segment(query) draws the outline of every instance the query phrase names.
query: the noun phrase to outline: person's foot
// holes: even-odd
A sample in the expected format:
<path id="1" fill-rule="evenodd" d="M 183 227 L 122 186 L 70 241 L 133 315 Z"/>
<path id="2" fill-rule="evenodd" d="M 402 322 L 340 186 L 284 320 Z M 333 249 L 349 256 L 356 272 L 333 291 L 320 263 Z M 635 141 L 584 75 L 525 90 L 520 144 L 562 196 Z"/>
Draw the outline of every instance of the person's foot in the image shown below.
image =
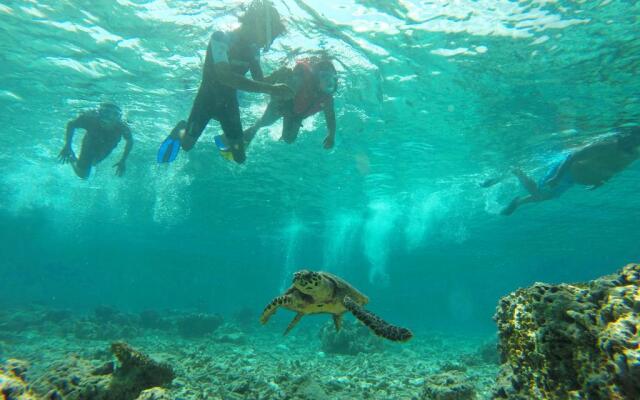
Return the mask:
<path id="1" fill-rule="evenodd" d="M 514 211 L 515 211 L 519 204 L 518 203 L 518 199 L 514 199 L 511 203 L 500 212 L 501 215 L 506 216 L 512 215 Z"/>
<path id="2" fill-rule="evenodd" d="M 229 151 L 232 153 L 234 161 L 239 164 L 245 163 L 246 158 L 244 141 L 243 139 L 237 140 L 232 140 L 226 137 L 225 136 L 225 141 L 228 145 Z"/>
<path id="3" fill-rule="evenodd" d="M 491 178 L 487 179 L 481 183 L 480 182 L 480 187 L 484 188 L 488 188 L 495 185 L 500 182 L 501 178 L 502 177 L 493 177 L 495 178 Z"/>
<path id="4" fill-rule="evenodd" d="M 179 121 L 170 134 L 171 139 L 181 139 L 184 134 L 185 131 L 187 126 L 187 122 L 183 120 Z"/>

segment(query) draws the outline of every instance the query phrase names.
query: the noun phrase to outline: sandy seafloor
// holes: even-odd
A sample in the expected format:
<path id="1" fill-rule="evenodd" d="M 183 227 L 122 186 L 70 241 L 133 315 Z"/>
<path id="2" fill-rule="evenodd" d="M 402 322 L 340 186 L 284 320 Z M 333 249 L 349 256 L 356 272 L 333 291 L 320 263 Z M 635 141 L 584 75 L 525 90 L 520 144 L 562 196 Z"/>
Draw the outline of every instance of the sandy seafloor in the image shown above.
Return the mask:
<path id="1" fill-rule="evenodd" d="M 30 315 L 29 311 L 5 313 L 4 323 L 0 322 L 0 359 L 16 358 L 29 362 L 28 383 L 37 382 L 55 364 L 77 357 L 91 361 L 96 366 L 113 359 L 108 347 L 113 341 L 122 340 L 156 360 L 170 364 L 177 375 L 168 390 L 169 397 L 177 399 L 421 399 L 425 377 L 447 370 L 461 370 L 475 387 L 478 399 L 489 399 L 498 368 L 497 362 L 486 351 L 495 347 L 495 338 L 458 336 L 432 332 L 415 332 L 416 336 L 408 343 L 397 344 L 384 341 L 380 351 L 353 355 L 331 354 L 323 351 L 319 328 L 323 320 L 318 315 L 312 318 L 319 323 L 301 324 L 289 336 L 283 337 L 279 325 L 262 327 L 257 323 L 244 331 L 232 322 L 226 323 L 210 335 L 194 338 L 186 338 L 177 333 L 117 324 L 112 322 L 102 326 L 84 317 L 75 317 L 55 322 L 42 320 L 42 309 Z M 98 340 L 86 338 L 87 325 L 102 337 Z"/>

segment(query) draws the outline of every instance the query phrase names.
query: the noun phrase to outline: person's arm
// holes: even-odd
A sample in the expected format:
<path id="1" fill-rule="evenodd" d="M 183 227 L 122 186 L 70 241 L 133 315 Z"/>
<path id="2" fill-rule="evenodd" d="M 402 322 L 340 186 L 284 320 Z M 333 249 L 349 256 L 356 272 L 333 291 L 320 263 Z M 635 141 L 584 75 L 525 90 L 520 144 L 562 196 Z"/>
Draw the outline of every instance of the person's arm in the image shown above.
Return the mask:
<path id="1" fill-rule="evenodd" d="M 241 91 L 271 94 L 269 95 L 288 98 L 293 97 L 293 91 L 287 86 L 283 84 L 271 84 L 246 78 L 246 77 L 233 72 L 227 62 L 220 62 L 215 64 L 216 74 L 216 79 L 225 85 Z"/>
<path id="2" fill-rule="evenodd" d="M 264 77 L 263 81 L 270 84 L 277 83 L 285 83 L 289 82 L 292 73 L 291 69 L 285 67 L 281 67 L 281 68 L 273 72 L 269 76 Z"/>
<path id="3" fill-rule="evenodd" d="M 75 130 L 79 128 L 84 128 L 84 116 L 82 115 L 74 120 L 69 121 L 66 127 L 65 142 L 63 147 L 59 154 L 58 158 L 61 163 L 67 163 L 75 161 L 76 157 L 71 147 Z"/>
<path id="4" fill-rule="evenodd" d="M 333 97 L 331 97 L 326 103 L 324 107 L 324 111 L 325 119 L 327 126 L 328 133 L 323 143 L 325 149 L 330 149 L 333 147 L 335 142 L 336 126 L 335 111 Z"/>
<path id="5" fill-rule="evenodd" d="M 82 117 L 79 117 L 74 120 L 69 121 L 66 128 L 65 141 L 65 147 L 71 147 L 73 137 L 75 130 L 82 127 Z"/>
<path id="6" fill-rule="evenodd" d="M 126 164 L 125 163 L 128 156 L 133 146 L 133 140 L 131 132 L 128 126 L 127 126 L 123 133 L 123 137 L 125 140 L 125 146 L 123 154 L 119 162 L 118 162 L 112 166 L 116 168 L 116 176 L 123 176 L 126 168 Z"/>
<path id="7" fill-rule="evenodd" d="M 123 138 L 125 139 L 125 148 L 122 156 L 120 161 L 124 162 L 127 158 L 132 148 L 133 144 L 133 140 L 131 132 L 131 130 L 127 127 L 123 134 Z"/>
<path id="8" fill-rule="evenodd" d="M 279 95 L 285 97 L 293 97 L 292 90 L 286 86 L 281 84 L 269 84 L 261 81 L 264 77 L 259 62 L 259 54 L 256 54 L 250 65 L 250 69 L 253 79 L 249 79 L 242 75 L 232 71 L 228 57 L 229 45 L 228 35 L 221 31 L 216 31 L 212 35 L 208 46 L 205 65 L 210 61 L 215 72 L 212 78 L 220 83 L 238 90 L 259 93 L 266 93 L 272 95 Z"/>
<path id="9" fill-rule="evenodd" d="M 250 66 L 250 70 L 251 76 L 254 81 L 257 81 L 264 82 L 265 80 L 264 74 L 261 67 L 259 59 L 256 59 L 251 62 Z"/>

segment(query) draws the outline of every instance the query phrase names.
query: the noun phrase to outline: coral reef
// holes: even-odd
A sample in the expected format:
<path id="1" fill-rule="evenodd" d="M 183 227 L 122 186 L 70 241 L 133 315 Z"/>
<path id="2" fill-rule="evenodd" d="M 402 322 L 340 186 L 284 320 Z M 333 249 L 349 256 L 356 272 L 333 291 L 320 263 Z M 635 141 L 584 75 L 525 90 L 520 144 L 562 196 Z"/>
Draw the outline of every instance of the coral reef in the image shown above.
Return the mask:
<path id="1" fill-rule="evenodd" d="M 219 315 L 201 314 L 193 314 L 180 317 L 176 319 L 175 323 L 179 333 L 184 337 L 189 338 L 200 337 L 212 334 L 217 328 L 221 326 L 223 322 L 223 318 Z"/>
<path id="2" fill-rule="evenodd" d="M 140 395 L 135 400 L 173 400 L 171 396 L 167 393 L 165 389 L 156 387 L 142 391 Z"/>
<path id="3" fill-rule="evenodd" d="M 452 370 L 428 376 L 425 379 L 421 400 L 469 400 L 476 399 L 476 391 L 473 385 L 469 382 L 469 378 L 462 372 L 456 370 Z"/>
<path id="4" fill-rule="evenodd" d="M 145 329 L 149 329 L 168 330 L 172 329 L 173 325 L 171 321 L 168 318 L 164 317 L 158 312 L 154 310 L 146 310 L 141 312 L 138 317 L 140 326 Z"/>
<path id="5" fill-rule="evenodd" d="M 111 350 L 119 361 L 120 367 L 116 369 L 109 387 L 112 398 L 123 399 L 132 399 L 138 396 L 142 390 L 157 386 L 169 385 L 175 376 L 171 367 L 166 364 L 157 363 L 147 356 L 135 350 L 123 342 L 112 343 Z"/>
<path id="6" fill-rule="evenodd" d="M 340 330 L 336 331 L 333 323 L 329 322 L 324 325 L 320 331 L 321 349 L 326 353 L 353 355 L 360 353 L 368 353 L 379 352 L 383 350 L 383 341 L 371 333 L 369 329 L 359 323 L 344 321 Z"/>
<path id="7" fill-rule="evenodd" d="M 96 370 L 96 365 L 87 360 L 74 356 L 70 356 L 66 360 L 54 363 L 42 377 L 33 383 L 34 391 L 40 395 L 45 399 L 86 400 L 93 399 L 107 399 L 104 395 L 108 390 L 108 386 L 110 382 L 110 375 L 94 374 Z"/>
<path id="8" fill-rule="evenodd" d="M 37 398 L 29 389 L 27 384 L 24 379 L 28 366 L 26 362 L 14 359 L 9 359 L 0 366 L 0 395 L 0 399 L 7 400 L 34 400 Z"/>
<path id="9" fill-rule="evenodd" d="M 640 265 L 631 263 L 617 273 L 603 277 L 587 283 L 551 285 L 537 283 L 529 288 L 519 290 L 501 299 L 495 317 L 499 330 L 499 347 L 503 363 L 497 382 L 494 398 L 509 399 L 547 398 L 552 399 L 574 398 L 595 399 L 640 399 L 640 299 Z"/>
<path id="10" fill-rule="evenodd" d="M 217 343 L 227 343 L 235 345 L 244 345 L 248 343 L 248 340 L 246 334 L 242 332 L 240 328 L 234 324 L 228 323 L 224 323 L 221 327 L 217 329 L 214 339 Z"/>
<path id="11" fill-rule="evenodd" d="M 174 376 L 173 370 L 169 366 L 155 362 L 145 355 L 133 349 L 124 342 L 112 343 L 111 350 L 121 364 L 116 370 L 110 361 L 99 366 L 87 360 L 73 356 L 64 361 L 54 364 L 38 381 L 33 384 L 34 390 L 46 399 L 85 400 L 133 400 L 145 389 L 167 385 L 173 380 Z"/>

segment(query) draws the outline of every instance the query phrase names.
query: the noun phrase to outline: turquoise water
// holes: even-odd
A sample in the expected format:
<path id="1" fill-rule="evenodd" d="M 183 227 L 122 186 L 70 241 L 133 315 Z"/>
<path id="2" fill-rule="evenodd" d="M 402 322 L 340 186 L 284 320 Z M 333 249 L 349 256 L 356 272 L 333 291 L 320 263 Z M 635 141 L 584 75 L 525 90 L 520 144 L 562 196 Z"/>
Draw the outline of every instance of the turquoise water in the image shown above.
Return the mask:
<path id="1" fill-rule="evenodd" d="M 441 331 L 462 334 L 490 334 L 496 330 L 491 319 L 499 297 L 535 282 L 585 281 L 640 259 L 638 192 L 640 162 L 594 192 L 577 186 L 555 201 L 525 206 L 509 218 L 498 211 L 522 190 L 512 177 L 489 189 L 480 189 L 479 182 L 517 166 L 539 178 L 560 153 L 606 136 L 615 126 L 640 120 L 640 42 L 637 32 L 640 4 L 627 1 L 350 1 L 275 1 L 289 28 L 262 60 L 267 73 L 305 53 L 324 48 L 336 57 L 341 82 L 336 101 L 338 131 L 335 149 L 321 149 L 326 127 L 321 115 L 307 120 L 296 144 L 277 142 L 280 124 L 262 131 L 248 153 L 248 161 L 240 167 L 219 157 L 212 139 L 220 128 L 212 121 L 195 149 L 168 166 L 155 164 L 155 150 L 177 121 L 187 116 L 200 81 L 204 52 L 213 27 L 233 27 L 242 5 L 240 1 L 83 1 L 35 2 L 23 0 L 0 3 L 1 52 L 0 124 L 3 128 L 0 185 L 0 303 L 8 307 L 35 303 L 83 312 L 105 304 L 127 312 L 169 308 L 230 314 L 247 307 L 258 312 L 290 283 L 292 273 L 304 267 L 336 272 L 371 297 L 370 309 L 417 332 Z M 69 166 L 56 163 L 68 121 L 103 101 L 114 101 L 124 108 L 135 142 L 125 177 L 116 178 L 112 167 L 123 147 L 97 166 L 88 180 L 78 180 Z M 267 105 L 265 95 L 240 94 L 244 125 L 253 122 Z M 285 326 L 291 315 L 281 312 L 276 323 Z M 297 330 L 314 329 L 305 320 Z"/>

